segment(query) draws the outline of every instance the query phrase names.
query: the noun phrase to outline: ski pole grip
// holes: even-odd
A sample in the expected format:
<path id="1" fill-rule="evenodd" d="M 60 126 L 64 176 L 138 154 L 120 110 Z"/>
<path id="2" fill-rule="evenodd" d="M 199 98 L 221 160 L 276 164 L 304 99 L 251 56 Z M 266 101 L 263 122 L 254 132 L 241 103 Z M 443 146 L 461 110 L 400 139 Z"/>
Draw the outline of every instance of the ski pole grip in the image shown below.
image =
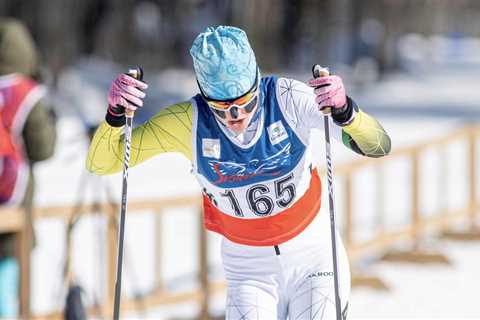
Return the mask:
<path id="1" fill-rule="evenodd" d="M 329 69 L 327 67 L 323 67 L 317 64 L 316 64 L 312 66 L 312 74 L 314 78 L 317 78 L 330 75 Z M 331 107 L 326 107 L 321 110 L 323 114 L 325 114 L 326 115 L 331 113 Z"/>
<path id="2" fill-rule="evenodd" d="M 143 74 L 144 76 L 143 69 L 139 66 L 136 67 L 128 70 L 127 75 L 140 81 L 144 80 L 143 79 Z M 134 114 L 134 111 L 126 111 L 125 117 L 133 118 Z"/>

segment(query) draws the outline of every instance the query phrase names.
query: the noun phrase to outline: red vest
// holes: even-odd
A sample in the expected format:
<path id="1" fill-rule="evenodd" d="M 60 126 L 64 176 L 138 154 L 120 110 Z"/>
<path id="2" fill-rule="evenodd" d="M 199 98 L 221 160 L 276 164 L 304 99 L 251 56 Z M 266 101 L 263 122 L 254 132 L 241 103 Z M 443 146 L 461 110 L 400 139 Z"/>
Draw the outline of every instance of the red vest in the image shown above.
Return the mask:
<path id="1" fill-rule="evenodd" d="M 17 204 L 22 201 L 28 180 L 28 164 L 25 158 L 22 133 L 24 125 L 29 113 L 38 101 L 44 96 L 44 89 L 34 81 L 26 77 L 16 74 L 7 75 L 0 78 L 0 205 Z"/>

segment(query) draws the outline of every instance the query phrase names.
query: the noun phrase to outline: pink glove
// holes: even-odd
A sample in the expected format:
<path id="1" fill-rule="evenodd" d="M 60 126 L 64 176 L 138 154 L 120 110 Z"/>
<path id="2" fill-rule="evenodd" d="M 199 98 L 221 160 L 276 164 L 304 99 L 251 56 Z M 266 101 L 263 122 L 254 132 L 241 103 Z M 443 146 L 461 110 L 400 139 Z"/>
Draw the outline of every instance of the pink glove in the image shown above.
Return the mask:
<path id="1" fill-rule="evenodd" d="M 149 86 L 145 83 L 125 74 L 120 74 L 112 83 L 109 91 L 108 98 L 109 108 L 108 112 L 115 116 L 122 116 L 125 110 L 121 110 L 125 108 L 131 111 L 135 111 L 139 107 L 143 106 L 143 99 L 146 94 L 140 90 L 146 90 Z"/>
<path id="2" fill-rule="evenodd" d="M 345 106 L 347 102 L 345 89 L 341 77 L 334 75 L 316 78 L 309 80 L 308 83 L 309 86 L 315 88 L 314 92 L 316 96 L 315 100 L 318 105 L 320 111 L 321 110 L 327 107 L 337 108 L 341 108 Z"/>

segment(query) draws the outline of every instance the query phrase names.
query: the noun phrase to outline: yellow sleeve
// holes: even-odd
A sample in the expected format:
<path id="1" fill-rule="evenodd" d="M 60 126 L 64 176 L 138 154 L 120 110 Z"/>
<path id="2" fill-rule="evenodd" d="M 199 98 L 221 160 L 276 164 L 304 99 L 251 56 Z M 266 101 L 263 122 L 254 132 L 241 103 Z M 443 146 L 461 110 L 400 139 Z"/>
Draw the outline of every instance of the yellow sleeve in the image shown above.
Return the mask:
<path id="1" fill-rule="evenodd" d="M 164 152 L 179 152 L 186 156 L 190 161 L 192 158 L 192 106 L 190 102 L 183 102 L 168 107 L 162 110 L 143 124 L 133 129 L 132 134 L 130 166 L 134 166 Z M 103 175 L 111 174 L 119 172 L 123 169 L 124 149 L 124 142 L 123 127 L 113 127 L 104 122 L 98 128 L 93 138 L 89 148 L 86 163 L 87 170 L 96 174 Z"/>
<path id="2" fill-rule="evenodd" d="M 351 124 L 342 127 L 342 140 L 345 145 L 357 153 L 370 157 L 381 157 L 387 155 L 391 149 L 391 142 L 390 138 L 384 129 L 376 119 L 362 111 L 360 109 Z"/>

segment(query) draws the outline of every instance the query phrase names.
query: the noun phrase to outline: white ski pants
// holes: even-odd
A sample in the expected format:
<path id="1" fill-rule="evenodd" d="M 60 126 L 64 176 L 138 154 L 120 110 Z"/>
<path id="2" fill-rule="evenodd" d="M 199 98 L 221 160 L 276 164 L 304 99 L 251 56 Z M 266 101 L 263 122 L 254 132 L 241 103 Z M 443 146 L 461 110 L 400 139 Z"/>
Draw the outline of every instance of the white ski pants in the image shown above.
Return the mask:
<path id="1" fill-rule="evenodd" d="M 276 247 L 259 247 L 236 244 L 224 238 L 222 245 L 222 255 L 227 285 L 226 319 L 231 320 L 246 320 L 250 319 L 267 320 L 287 319 L 292 320 L 308 319 L 323 320 L 336 320 L 330 222 L 327 210 L 322 209 L 314 221 L 298 236 Z M 346 312 L 350 288 L 350 273 L 348 259 L 338 232 L 336 238 L 338 260 L 340 297 L 342 309 L 346 318 Z"/>

